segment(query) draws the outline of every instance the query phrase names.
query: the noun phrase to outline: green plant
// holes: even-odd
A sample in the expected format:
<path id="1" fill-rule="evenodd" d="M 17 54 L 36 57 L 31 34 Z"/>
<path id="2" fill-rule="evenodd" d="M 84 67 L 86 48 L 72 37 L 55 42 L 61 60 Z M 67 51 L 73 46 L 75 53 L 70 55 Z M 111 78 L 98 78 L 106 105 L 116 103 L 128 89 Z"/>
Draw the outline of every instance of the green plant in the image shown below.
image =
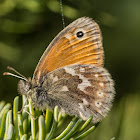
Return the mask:
<path id="1" fill-rule="evenodd" d="M 84 122 L 80 119 L 73 117 L 71 121 L 68 124 L 64 130 L 64 122 L 68 117 L 67 115 L 63 115 L 58 111 L 58 107 L 57 106 L 55 107 L 53 112 L 46 108 L 46 112 L 43 116 L 41 111 L 35 110 L 33 108 L 32 103 L 29 99 L 28 106 L 28 107 L 23 108 L 22 113 L 18 113 L 19 107 L 19 99 L 18 95 L 14 100 L 13 106 L 13 110 L 11 110 L 11 104 L 7 103 L 6 105 L 4 101 L 1 101 L 0 104 L 0 139 L 9 140 L 28 140 L 26 139 L 32 140 L 36 140 L 34 139 L 41 140 L 69 140 L 67 139 L 75 140 L 79 140 L 84 138 L 85 137 L 95 129 L 95 126 L 91 126 L 89 125 L 92 119 L 92 115 L 86 122 Z M 23 107 L 26 100 L 26 96 L 22 96 Z M 36 117 L 37 115 L 37 119 L 35 119 Z"/>

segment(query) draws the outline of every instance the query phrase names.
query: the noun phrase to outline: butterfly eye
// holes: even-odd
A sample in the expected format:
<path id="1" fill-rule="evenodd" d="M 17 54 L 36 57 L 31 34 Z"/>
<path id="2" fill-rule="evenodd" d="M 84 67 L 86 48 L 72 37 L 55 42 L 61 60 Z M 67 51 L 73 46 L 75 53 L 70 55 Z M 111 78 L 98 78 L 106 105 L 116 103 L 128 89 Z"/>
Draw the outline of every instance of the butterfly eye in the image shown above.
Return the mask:
<path id="1" fill-rule="evenodd" d="M 84 33 L 81 31 L 80 31 L 76 33 L 76 36 L 79 38 L 83 37 Z"/>

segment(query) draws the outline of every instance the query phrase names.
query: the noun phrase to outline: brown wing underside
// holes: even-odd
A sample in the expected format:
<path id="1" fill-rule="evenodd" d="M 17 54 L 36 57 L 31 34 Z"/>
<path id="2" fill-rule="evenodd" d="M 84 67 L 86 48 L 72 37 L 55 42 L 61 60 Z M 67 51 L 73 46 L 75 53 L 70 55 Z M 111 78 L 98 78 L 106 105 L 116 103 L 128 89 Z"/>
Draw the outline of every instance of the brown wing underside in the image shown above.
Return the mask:
<path id="1" fill-rule="evenodd" d="M 102 66 L 103 64 L 103 55 L 102 40 L 101 33 L 99 27 L 96 22 L 95 23 L 92 19 L 85 17 L 83 17 L 78 19 L 72 23 L 59 33 L 55 38 L 50 44 L 44 53 L 39 62 L 35 70 L 34 74 L 33 79 L 39 80 L 41 76 L 42 75 L 49 72 L 61 67 L 66 66 L 72 64 L 90 64 L 96 66 Z M 80 31 L 82 31 L 85 35 L 81 38 L 77 38 L 76 33 Z"/>
<path id="2" fill-rule="evenodd" d="M 108 71 L 101 67 L 95 67 L 90 65 L 86 65 L 74 64 L 57 69 L 47 74 L 47 79 L 50 85 L 49 89 L 47 91 L 49 97 L 53 99 L 56 104 L 54 105 L 57 105 L 63 110 L 67 113 L 71 115 L 77 115 L 83 119 L 83 120 L 87 120 L 90 116 L 91 115 L 93 115 L 93 122 L 95 123 L 99 121 L 104 117 L 105 117 L 109 110 L 110 110 L 114 96 L 114 85 L 113 80 L 112 80 Z M 42 85 L 46 88 L 48 86 L 44 85 Z"/>

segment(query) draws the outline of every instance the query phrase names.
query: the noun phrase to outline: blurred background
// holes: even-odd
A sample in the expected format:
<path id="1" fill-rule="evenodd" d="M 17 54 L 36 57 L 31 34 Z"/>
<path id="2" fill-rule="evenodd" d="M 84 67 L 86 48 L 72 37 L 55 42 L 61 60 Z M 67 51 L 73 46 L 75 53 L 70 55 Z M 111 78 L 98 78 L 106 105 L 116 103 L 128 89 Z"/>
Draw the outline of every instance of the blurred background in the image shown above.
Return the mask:
<path id="1" fill-rule="evenodd" d="M 84 0 L 63 0 L 63 7 L 65 23 L 67 25 L 76 19 L 83 16 L 87 16 L 92 18 L 99 24 L 102 31 L 103 39 L 103 44 L 105 52 L 105 66 L 111 74 L 115 82 L 116 95 L 112 110 L 104 120 L 100 124 L 94 132 L 89 135 L 85 140 L 110 140 L 114 137 L 118 140 L 140 140 L 140 68 L 140 1 L 134 0 Z M 27 77 L 31 77 L 38 62 L 45 49 L 53 38 L 63 29 L 60 6 L 59 0 L 1 0 L 0 3 L 0 100 L 4 100 L 11 103 L 13 102 L 14 97 L 18 95 L 17 90 L 17 84 L 19 79 L 13 77 L 1 75 L 6 71 L 6 66 L 11 66 Z"/>

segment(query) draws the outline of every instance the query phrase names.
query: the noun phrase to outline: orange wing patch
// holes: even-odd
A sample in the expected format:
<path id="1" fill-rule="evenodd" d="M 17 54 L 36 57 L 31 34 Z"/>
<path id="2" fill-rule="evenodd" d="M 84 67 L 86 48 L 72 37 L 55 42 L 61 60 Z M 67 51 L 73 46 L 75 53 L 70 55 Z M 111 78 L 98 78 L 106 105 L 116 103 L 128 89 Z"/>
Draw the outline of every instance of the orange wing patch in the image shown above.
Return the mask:
<path id="1" fill-rule="evenodd" d="M 47 73 L 61 67 L 73 64 L 89 64 L 97 66 L 102 66 L 103 64 L 103 55 L 102 40 L 101 33 L 99 27 L 96 22 L 95 22 L 89 18 L 85 17 L 84 17 L 75 21 L 65 28 L 63 31 L 59 33 L 46 50 L 40 60 L 35 71 L 33 79 L 36 77 L 36 79 L 40 79 L 39 78 L 42 74 Z M 82 32 L 83 37 L 78 37 L 77 34 L 78 32 Z"/>

